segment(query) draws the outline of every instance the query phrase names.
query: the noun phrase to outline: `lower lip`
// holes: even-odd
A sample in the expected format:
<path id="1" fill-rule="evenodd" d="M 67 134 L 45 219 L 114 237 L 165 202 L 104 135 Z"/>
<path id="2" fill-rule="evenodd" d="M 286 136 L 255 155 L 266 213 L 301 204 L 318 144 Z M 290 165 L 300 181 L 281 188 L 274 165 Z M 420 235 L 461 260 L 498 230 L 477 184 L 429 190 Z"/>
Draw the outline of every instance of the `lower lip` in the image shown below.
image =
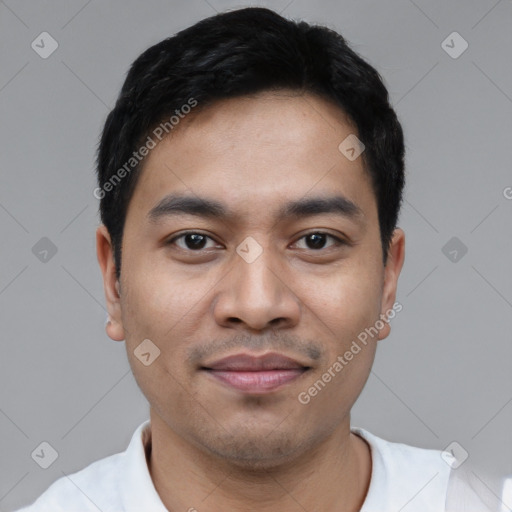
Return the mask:
<path id="1" fill-rule="evenodd" d="M 244 392 L 253 393 L 267 393 L 275 390 L 280 387 L 293 381 L 302 375 L 307 369 L 282 369 L 280 370 L 250 371 L 235 371 L 213 370 L 207 370 L 212 376 L 231 387 Z"/>

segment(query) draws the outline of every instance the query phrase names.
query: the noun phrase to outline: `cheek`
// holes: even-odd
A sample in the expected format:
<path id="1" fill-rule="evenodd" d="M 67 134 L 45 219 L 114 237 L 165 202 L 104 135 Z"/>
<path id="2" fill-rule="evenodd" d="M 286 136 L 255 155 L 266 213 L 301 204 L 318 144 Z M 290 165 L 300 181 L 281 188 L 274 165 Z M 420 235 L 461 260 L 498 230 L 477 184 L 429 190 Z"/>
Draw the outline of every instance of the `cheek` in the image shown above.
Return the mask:
<path id="1" fill-rule="evenodd" d="M 176 270 L 170 271 L 170 265 L 159 265 L 157 261 L 143 269 L 139 266 L 133 265 L 138 271 L 132 273 L 129 267 L 126 268 L 126 275 L 130 276 L 126 287 L 127 291 L 123 306 L 123 321 L 130 332 L 135 331 L 142 335 L 146 332 L 158 337 L 177 331 L 186 330 L 194 323 L 193 318 L 206 307 L 207 295 L 214 282 L 207 273 L 190 275 L 185 271 Z"/>
<path id="2" fill-rule="evenodd" d="M 197 325 L 193 318 L 198 299 L 193 286 L 185 286 L 183 281 L 173 276 L 167 276 L 156 267 L 151 272 L 147 271 L 130 272 L 130 268 L 126 265 L 126 276 L 130 276 L 125 285 L 126 292 L 123 297 L 122 304 L 123 323 L 126 328 L 126 349 L 131 368 L 138 385 L 151 404 L 158 410 L 167 411 L 171 408 L 173 414 L 185 409 L 190 398 L 180 383 L 187 381 L 190 377 L 184 372 L 188 371 L 183 364 L 185 347 L 192 337 Z M 149 345 L 150 359 L 159 354 L 148 365 L 144 364 L 144 358 L 138 358 L 142 352 L 139 348 L 145 339 L 149 339 L 156 349 Z"/>
<path id="3" fill-rule="evenodd" d="M 378 268 L 351 262 L 345 261 L 346 265 L 340 266 L 337 272 L 331 272 L 323 276 L 305 277 L 304 274 L 296 277 L 295 282 L 300 284 L 300 299 L 308 307 L 304 310 L 310 313 L 320 326 L 324 325 L 327 333 L 331 333 L 331 339 L 335 334 L 340 341 L 346 342 L 349 336 L 357 336 L 360 331 L 373 324 L 379 318 L 381 299 L 381 280 Z"/>
<path id="4" fill-rule="evenodd" d="M 130 272 L 131 268 L 127 265 L 125 275 L 130 277 L 124 285 L 126 292 L 123 296 L 122 307 L 122 316 L 126 331 L 126 347 L 130 364 L 137 382 L 151 402 L 157 404 L 167 396 L 173 396 L 173 402 L 178 408 L 187 405 L 182 402 L 188 398 L 179 383 L 188 381 L 191 377 L 188 367 L 184 364 L 186 347 L 191 343 L 197 342 L 201 318 L 205 318 L 208 313 L 208 292 L 215 282 L 209 283 L 210 278 L 204 279 L 192 278 L 183 272 L 170 273 L 168 269 L 155 265 L 143 270 L 135 265 L 132 268 L 137 268 L 138 272 Z M 144 339 L 149 339 L 160 350 L 159 355 L 150 366 L 144 366 L 136 356 L 137 349 Z"/>

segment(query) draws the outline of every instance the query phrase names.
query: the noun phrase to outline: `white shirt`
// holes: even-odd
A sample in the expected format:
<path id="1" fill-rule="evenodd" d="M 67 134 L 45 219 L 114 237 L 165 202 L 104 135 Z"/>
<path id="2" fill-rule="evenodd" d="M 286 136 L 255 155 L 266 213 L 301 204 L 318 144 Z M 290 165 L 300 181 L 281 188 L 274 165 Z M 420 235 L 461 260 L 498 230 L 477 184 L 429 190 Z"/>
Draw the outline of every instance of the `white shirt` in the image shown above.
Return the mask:
<path id="1" fill-rule="evenodd" d="M 147 466 L 145 449 L 151 439 L 150 421 L 146 420 L 136 429 L 128 447 L 125 451 L 94 462 L 80 471 L 58 479 L 31 505 L 17 512 L 167 512 L 155 488 Z M 371 449 L 372 463 L 371 481 L 361 512 L 444 512 L 451 468 L 441 455 L 442 451 L 418 448 L 398 443 L 388 442 L 360 428 L 352 427 L 350 431 L 366 440 Z"/>

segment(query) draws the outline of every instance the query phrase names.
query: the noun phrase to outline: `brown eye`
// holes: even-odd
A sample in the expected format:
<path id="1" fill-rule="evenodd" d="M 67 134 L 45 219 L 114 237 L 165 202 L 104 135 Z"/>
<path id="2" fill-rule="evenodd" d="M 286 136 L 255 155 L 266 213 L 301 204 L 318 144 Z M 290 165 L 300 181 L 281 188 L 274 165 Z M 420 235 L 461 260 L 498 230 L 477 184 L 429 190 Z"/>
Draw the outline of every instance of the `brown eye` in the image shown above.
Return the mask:
<path id="1" fill-rule="evenodd" d="M 344 244 L 343 240 L 330 234 L 322 232 L 313 232 L 303 236 L 300 240 L 304 240 L 306 245 L 305 249 L 319 250 L 334 246 L 339 246 Z M 335 242 L 326 247 L 326 244 L 329 239 L 333 240 Z"/>
<path id="2" fill-rule="evenodd" d="M 171 244 L 175 243 L 181 248 L 186 250 L 197 251 L 201 250 L 205 248 L 208 240 L 214 242 L 209 236 L 196 232 L 187 232 L 189 233 L 184 233 L 171 239 L 168 243 Z M 177 243 L 178 239 L 181 243 Z"/>

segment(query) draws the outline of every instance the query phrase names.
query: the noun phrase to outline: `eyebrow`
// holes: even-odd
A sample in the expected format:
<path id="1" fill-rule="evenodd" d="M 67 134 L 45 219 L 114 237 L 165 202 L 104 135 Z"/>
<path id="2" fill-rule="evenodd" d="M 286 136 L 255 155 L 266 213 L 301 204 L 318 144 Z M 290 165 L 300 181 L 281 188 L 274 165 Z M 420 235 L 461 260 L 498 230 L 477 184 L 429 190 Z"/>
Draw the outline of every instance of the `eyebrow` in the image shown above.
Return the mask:
<path id="1" fill-rule="evenodd" d="M 281 221 L 287 218 L 301 218 L 324 214 L 335 214 L 358 223 L 363 223 L 365 216 L 361 208 L 343 195 L 336 196 L 305 198 L 288 202 L 279 208 L 276 215 L 276 221 Z M 148 212 L 149 221 L 156 222 L 164 217 L 178 215 L 190 215 L 226 221 L 237 216 L 234 212 L 218 201 L 210 198 L 169 194 Z"/>

